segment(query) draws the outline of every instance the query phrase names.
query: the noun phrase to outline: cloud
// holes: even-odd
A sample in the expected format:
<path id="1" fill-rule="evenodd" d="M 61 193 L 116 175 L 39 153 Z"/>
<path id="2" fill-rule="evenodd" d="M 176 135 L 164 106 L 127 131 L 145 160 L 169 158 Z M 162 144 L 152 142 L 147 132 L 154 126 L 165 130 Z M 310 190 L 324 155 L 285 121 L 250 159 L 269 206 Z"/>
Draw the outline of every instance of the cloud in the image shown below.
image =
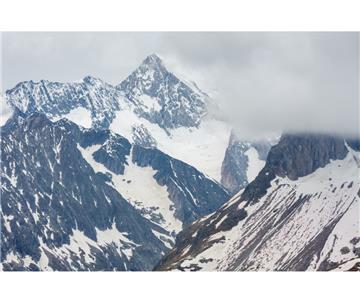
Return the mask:
<path id="1" fill-rule="evenodd" d="M 120 83 L 148 54 L 155 52 L 163 56 L 170 69 L 186 75 L 187 79 L 194 80 L 205 91 L 210 93 L 222 111 L 212 112 L 219 117 L 230 121 L 242 137 L 263 136 L 273 132 L 290 131 L 308 131 L 358 135 L 359 127 L 359 38 L 357 33 L 225 33 L 219 32 L 195 33 L 150 33 L 3 33 L 3 87 L 10 88 L 20 81 L 45 79 L 61 81 L 75 81 L 89 74 L 100 77 L 112 84 Z"/>
<path id="2" fill-rule="evenodd" d="M 273 132 L 292 131 L 308 131 L 357 135 L 359 131 L 359 40 L 357 33 L 213 33 L 195 34 L 181 34 L 181 38 L 170 36 L 167 44 L 168 54 L 177 53 L 179 60 L 178 66 L 189 69 L 188 73 L 194 70 L 194 76 L 202 74 L 198 79 L 208 90 L 217 92 L 213 95 L 222 110 L 222 117 L 231 121 L 241 135 L 250 137 L 266 135 Z"/>
<path id="3" fill-rule="evenodd" d="M 156 50 L 157 40 L 159 35 L 154 33 L 126 33 L 106 32 L 102 33 L 82 32 L 22 32 L 18 33 L 2 33 L 3 47 L 3 87 L 7 89 L 11 88 L 21 81 L 32 80 L 37 81 L 43 79 L 55 81 L 69 82 L 81 79 L 87 75 L 92 75 L 102 78 L 112 84 L 118 84 L 149 54 Z"/>

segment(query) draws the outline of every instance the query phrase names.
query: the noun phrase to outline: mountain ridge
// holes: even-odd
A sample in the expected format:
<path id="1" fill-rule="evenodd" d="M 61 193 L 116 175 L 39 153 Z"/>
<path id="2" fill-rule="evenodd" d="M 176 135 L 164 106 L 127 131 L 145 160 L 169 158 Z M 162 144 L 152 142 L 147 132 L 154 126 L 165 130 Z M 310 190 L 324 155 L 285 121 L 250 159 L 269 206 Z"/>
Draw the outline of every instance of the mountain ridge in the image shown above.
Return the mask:
<path id="1" fill-rule="evenodd" d="M 303 136 L 285 136 L 279 141 L 280 147 L 272 146 L 267 163 L 256 179 L 243 190 L 234 195 L 231 199 L 215 212 L 195 222 L 179 234 L 174 249 L 157 264 L 156 270 L 180 270 L 184 271 L 209 270 L 316 270 L 352 269 L 360 259 L 359 209 L 360 193 L 359 187 L 360 155 L 356 150 L 349 148 L 343 139 L 335 137 L 311 135 Z M 308 155 L 308 146 L 313 146 L 311 153 L 314 159 L 322 155 L 323 159 L 319 161 L 304 174 L 300 171 L 301 175 L 290 179 L 283 174 L 281 156 L 286 160 L 287 153 L 283 153 L 284 144 L 299 151 L 291 155 L 295 163 Z M 263 181 L 261 174 L 269 176 L 271 180 L 265 180 L 265 187 L 254 194 L 251 188 L 260 186 Z M 303 143 L 290 145 L 290 141 L 299 140 Z M 334 148 L 324 148 L 325 142 Z M 268 165 L 269 161 L 278 165 Z"/>
<path id="2" fill-rule="evenodd" d="M 65 117 L 83 127 L 88 128 L 109 129 L 125 137 L 132 143 L 138 144 L 144 147 L 154 147 L 166 153 L 195 167 L 233 191 L 240 188 L 242 184 L 247 182 L 247 176 L 238 177 L 236 172 L 228 168 L 225 174 L 229 176 L 230 181 L 221 181 L 222 165 L 229 166 L 225 164 L 228 160 L 226 150 L 230 149 L 230 165 L 234 156 L 239 156 L 243 158 L 243 162 L 238 165 L 240 169 L 249 169 L 244 162 L 250 157 L 241 153 L 238 149 L 231 147 L 229 138 L 231 134 L 231 126 L 225 122 L 214 119 L 209 114 L 208 109 L 210 98 L 195 85 L 190 85 L 168 69 L 158 55 L 154 54 L 144 59 L 142 63 L 125 79 L 118 86 L 113 86 L 98 78 L 91 76 L 86 76 L 80 81 L 69 83 L 52 82 L 45 80 L 38 82 L 29 81 L 20 83 L 13 88 L 6 91 L 5 98 L 8 104 L 26 114 L 30 114 L 36 111 L 46 114 L 51 120 L 55 121 Z"/>

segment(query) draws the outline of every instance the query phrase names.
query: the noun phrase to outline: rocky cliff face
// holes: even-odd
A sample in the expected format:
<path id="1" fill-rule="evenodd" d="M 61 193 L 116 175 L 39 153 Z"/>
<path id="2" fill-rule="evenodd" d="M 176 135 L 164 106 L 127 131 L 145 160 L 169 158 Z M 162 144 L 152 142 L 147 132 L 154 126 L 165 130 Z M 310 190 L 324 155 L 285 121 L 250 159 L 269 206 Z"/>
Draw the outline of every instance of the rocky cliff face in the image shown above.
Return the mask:
<path id="1" fill-rule="evenodd" d="M 354 270 L 360 262 L 359 208 L 360 204 L 360 155 L 341 138 L 319 135 L 284 135 L 278 144 L 270 150 L 266 165 L 257 178 L 244 189 L 235 195 L 215 213 L 195 222 L 178 235 L 175 247 L 156 267 L 160 270 L 294 270 Z"/>
<path id="2" fill-rule="evenodd" d="M 264 195 L 271 182 L 276 176 L 283 177 L 287 177 L 291 180 L 296 180 L 300 177 L 310 174 L 317 169 L 325 166 L 332 160 L 339 160 L 344 159 L 348 151 L 345 145 L 343 138 L 324 135 L 314 135 L 310 134 L 298 135 L 292 135 L 288 134 L 282 136 L 278 144 L 271 149 L 268 155 L 268 159 L 264 168 L 259 174 L 255 181 L 248 186 L 242 195 L 242 200 L 255 201 Z"/>

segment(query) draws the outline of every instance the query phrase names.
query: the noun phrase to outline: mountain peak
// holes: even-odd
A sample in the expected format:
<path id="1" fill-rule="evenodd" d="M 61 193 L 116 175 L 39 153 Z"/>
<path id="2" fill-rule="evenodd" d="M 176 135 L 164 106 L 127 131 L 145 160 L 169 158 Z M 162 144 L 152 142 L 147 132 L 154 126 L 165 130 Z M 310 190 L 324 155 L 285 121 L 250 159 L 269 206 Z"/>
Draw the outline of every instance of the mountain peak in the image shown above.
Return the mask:
<path id="1" fill-rule="evenodd" d="M 153 63 L 162 64 L 162 61 L 159 55 L 155 53 L 149 55 L 145 58 L 144 62 L 151 63 L 149 62 Z"/>
<path id="2" fill-rule="evenodd" d="M 85 76 L 82 80 L 82 82 L 90 84 L 102 83 L 104 82 L 100 79 L 96 77 L 89 75 Z"/>
<path id="3" fill-rule="evenodd" d="M 159 56 L 155 53 L 153 53 L 145 58 L 140 67 L 145 67 L 148 69 L 154 69 L 158 71 L 165 72 L 167 72 L 167 70 L 163 62 Z"/>
<path id="4" fill-rule="evenodd" d="M 137 109 L 143 117 L 147 118 L 150 122 L 158 124 L 160 127 L 170 129 L 184 126 L 189 127 L 198 126 L 202 117 L 207 111 L 204 95 L 196 90 L 192 89 L 191 85 L 188 85 L 171 72 L 168 71 L 160 57 L 156 54 L 151 54 L 124 80 L 115 87 L 120 91 L 132 102 L 137 105 Z"/>

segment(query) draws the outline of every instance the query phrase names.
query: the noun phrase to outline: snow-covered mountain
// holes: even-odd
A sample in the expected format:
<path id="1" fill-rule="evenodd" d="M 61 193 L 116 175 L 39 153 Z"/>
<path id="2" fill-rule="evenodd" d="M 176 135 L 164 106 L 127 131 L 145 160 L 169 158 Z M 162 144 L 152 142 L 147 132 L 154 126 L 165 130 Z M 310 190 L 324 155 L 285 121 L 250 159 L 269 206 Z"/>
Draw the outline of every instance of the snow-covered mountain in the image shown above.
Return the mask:
<path id="1" fill-rule="evenodd" d="M 43 114 L 35 113 L 28 116 L 18 110 L 13 116 L 1 129 L 1 184 L 2 209 L 1 216 L 1 254 L 3 270 L 149 270 L 159 261 L 161 256 L 173 245 L 174 237 L 182 228 L 197 219 L 214 211 L 228 198 L 227 192 L 219 185 L 194 168 L 155 149 L 149 149 L 130 144 L 128 140 L 106 129 L 84 129 L 67 120 L 52 122 Z"/>
<path id="2" fill-rule="evenodd" d="M 241 188 L 254 176 L 263 162 L 267 152 L 267 146 L 261 148 L 259 144 L 244 142 L 240 139 L 234 140 L 231 136 L 231 125 L 216 119 L 208 114 L 211 98 L 197 87 L 195 83 L 183 79 L 167 69 L 164 63 L 157 55 L 153 54 L 147 57 L 134 72 L 117 86 L 112 86 L 99 79 L 88 76 L 79 82 L 71 83 L 63 83 L 44 81 L 36 83 L 32 81 L 19 83 L 15 88 L 6 91 L 5 96 L 6 101 L 12 108 L 17 108 L 22 112 L 28 114 L 39 112 L 46 114 L 51 120 L 55 121 L 64 117 L 86 128 L 109 129 L 127 138 L 130 142 L 146 147 L 155 147 L 169 155 L 191 165 L 221 183 L 231 191 Z"/>
<path id="3" fill-rule="evenodd" d="M 48 211 L 37 206 L 43 202 L 56 204 L 67 200 L 69 194 L 65 188 L 73 189 L 72 201 L 94 200 L 95 206 L 109 201 L 109 195 L 98 193 L 111 187 L 115 192 L 110 199 L 123 200 L 150 225 L 150 230 L 160 242 L 153 243 L 153 238 L 149 237 L 150 244 L 157 244 L 153 254 L 127 261 L 119 260 L 120 249 L 110 257 L 117 263 L 107 264 L 116 269 L 148 269 L 158 261 L 164 251 L 172 247 L 176 234 L 193 221 L 214 211 L 229 198 L 228 192 L 213 179 L 220 180 L 220 169 L 228 138 L 229 126 L 219 121 L 206 119 L 207 97 L 195 84 L 181 81 L 172 73 L 167 70 L 161 60 L 155 55 L 151 55 L 125 80 L 119 86 L 112 86 L 99 79 L 89 76 L 78 82 L 62 83 L 43 81 L 36 83 L 32 81 L 19 83 L 15 88 L 6 91 L 2 104 L 2 161 L 8 163 L 2 167 L 2 176 L 6 184 L 2 189 L 8 191 L 2 195 L 4 202 L 14 203 L 3 211 L 3 226 L 11 228 L 11 232 L 1 234 L 7 241 L 18 224 L 16 208 L 28 207 L 28 215 L 24 215 L 25 223 L 20 224 L 17 237 L 28 222 L 37 230 L 33 253 L 24 254 L 22 245 L 12 242 L 2 246 L 4 269 L 29 269 L 30 262 L 24 262 L 24 257 L 32 257 L 32 269 L 108 269 L 96 259 L 90 263 L 78 255 L 67 265 L 55 262 L 43 267 L 38 256 L 45 250 L 54 254 L 51 258 L 58 258 L 59 246 L 71 242 L 71 234 L 78 231 L 72 225 L 79 214 L 71 209 L 71 225 L 64 227 L 70 234 L 63 233 L 65 242 L 50 242 L 45 246 L 41 245 L 47 233 L 45 229 L 54 227 L 48 219 Z M 95 219 L 93 225 L 79 227 L 86 237 L 81 237 L 77 250 L 81 255 L 88 247 L 89 239 L 102 252 L 107 253 L 94 236 L 94 228 L 104 230 L 104 221 L 99 225 Z M 67 165 L 60 161 L 53 153 L 59 152 L 62 142 L 71 141 L 70 154 Z M 69 184 L 52 173 L 58 168 L 61 178 L 79 166 L 79 172 L 68 178 Z M 50 132 L 38 133 L 30 127 L 23 129 L 24 125 L 37 125 L 38 122 Z M 64 138 L 56 144 L 52 134 L 61 130 Z M 33 215 L 45 218 L 47 227 L 31 219 Z M 23 131 L 35 131 L 33 136 L 12 135 Z M 97 179 L 94 193 L 89 189 L 95 174 Z M 35 195 L 37 205 L 29 205 L 28 197 Z M 84 217 L 91 223 L 94 213 L 85 213 Z M 52 213 L 61 217 L 65 209 L 58 212 L 58 208 Z M 141 245 L 142 236 L 138 241 L 132 234 L 130 239 Z M 73 255 L 67 254 L 62 259 L 69 262 Z M 110 230 L 115 232 L 121 229 L 118 224 Z M 39 152 L 34 146 L 47 146 Z M 70 204 L 70 208 L 75 207 L 80 212 L 79 205 Z M 23 148 L 30 148 L 28 152 L 23 153 Z M 135 219 L 140 226 L 143 220 Z M 48 187 L 42 186 L 41 178 Z M 105 224 L 108 231 L 110 221 Z M 84 176 L 91 169 L 90 176 Z M 114 246 L 119 248 L 119 241 Z M 56 163 L 51 162 L 55 156 Z M 30 186 L 28 176 L 32 179 Z"/>
<path id="4" fill-rule="evenodd" d="M 89 75 L 79 82 L 63 83 L 45 81 L 20 83 L 0 98 L 2 211 L 1 216 L 1 268 L 7 270 L 150 270 L 159 262 L 158 269 L 201 270 L 335 270 L 357 269 L 360 265 L 359 202 L 360 142 L 322 135 L 284 135 L 278 143 L 271 147 L 272 141 L 250 142 L 234 136 L 230 125 L 213 117 L 209 112 L 211 98 L 194 84 L 179 77 L 169 70 L 157 55 L 149 55 L 134 72 L 116 87 Z M 229 201 L 229 192 L 239 191 Z M 178 234 L 174 250 L 174 238 Z"/>
<path id="5" fill-rule="evenodd" d="M 359 270 L 360 262 L 360 147 L 359 141 L 353 141 L 322 135 L 284 135 L 278 144 L 271 148 L 265 166 L 253 182 L 236 194 L 216 212 L 195 222 L 178 235 L 175 247 L 160 263 L 156 269 L 189 271 L 204 270 L 311 270 Z"/>
<path id="6" fill-rule="evenodd" d="M 180 78 L 166 68 L 162 60 L 156 55 L 151 55 L 126 79 L 116 87 L 136 106 L 128 109 L 118 111 L 110 129 L 128 138 L 132 142 L 146 146 L 155 146 L 162 151 L 193 166 L 219 182 L 221 178 L 221 164 L 226 150 L 231 129 L 230 125 L 212 118 L 208 114 L 209 97 L 194 84 Z"/>
<path id="7" fill-rule="evenodd" d="M 214 119 L 207 115 L 208 96 L 199 89 L 196 84 L 181 80 L 173 73 L 167 70 L 162 61 L 157 55 L 149 55 L 131 75 L 117 86 L 112 86 L 99 79 L 89 76 L 78 82 L 72 83 L 62 83 L 43 81 L 36 83 L 32 81 L 19 83 L 15 88 L 6 91 L 5 98 L 8 105 L 26 114 L 41 112 L 54 121 L 64 117 L 84 127 L 89 128 L 109 129 L 127 138 L 131 143 L 135 143 L 145 147 L 155 147 L 169 155 L 191 165 L 220 182 L 221 176 L 221 165 L 229 140 L 231 128 L 228 124 Z"/>

